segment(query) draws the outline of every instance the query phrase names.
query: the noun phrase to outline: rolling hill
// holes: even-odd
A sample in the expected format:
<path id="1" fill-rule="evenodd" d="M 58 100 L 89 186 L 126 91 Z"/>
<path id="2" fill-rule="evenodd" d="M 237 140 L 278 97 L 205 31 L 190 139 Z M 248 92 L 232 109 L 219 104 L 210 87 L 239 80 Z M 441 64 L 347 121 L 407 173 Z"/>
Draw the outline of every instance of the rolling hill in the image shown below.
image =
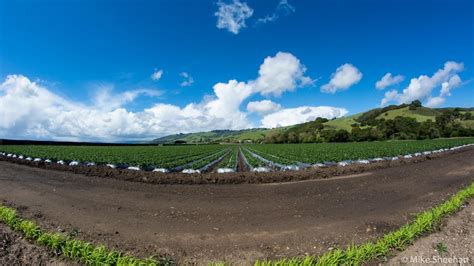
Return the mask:
<path id="1" fill-rule="evenodd" d="M 291 126 L 272 129 L 263 128 L 259 128 L 240 130 L 217 130 L 206 132 L 191 133 L 170 135 L 155 139 L 151 143 L 159 144 L 180 143 L 192 144 L 217 142 L 224 143 L 255 142 L 254 143 L 262 142 L 268 134 L 275 132 L 296 131 L 307 130 L 317 124 L 314 121 L 304 123 Z M 398 106 L 391 106 L 384 108 L 376 108 L 360 113 L 327 121 L 323 123 L 325 129 L 332 129 L 336 130 L 343 129 L 350 132 L 353 124 L 361 124 L 361 122 L 369 118 L 391 120 L 398 116 L 415 118 L 419 122 L 423 122 L 429 120 L 435 121 L 436 116 L 440 115 L 443 111 L 456 109 L 454 108 L 437 108 L 419 107 L 411 111 L 407 105 L 402 105 Z M 474 129 L 474 120 L 467 120 L 463 121 L 459 120 L 458 122 L 465 127 Z M 463 113 L 470 112 L 474 117 L 474 108 L 458 108 Z"/>

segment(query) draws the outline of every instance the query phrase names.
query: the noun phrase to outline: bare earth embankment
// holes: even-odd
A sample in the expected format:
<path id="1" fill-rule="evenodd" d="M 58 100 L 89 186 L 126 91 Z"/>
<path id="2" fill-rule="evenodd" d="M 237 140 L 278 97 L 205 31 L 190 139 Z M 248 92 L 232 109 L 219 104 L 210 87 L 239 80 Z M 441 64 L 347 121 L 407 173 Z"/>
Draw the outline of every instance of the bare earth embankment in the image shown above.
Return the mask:
<path id="1" fill-rule="evenodd" d="M 438 204 L 474 180 L 474 149 L 470 148 L 463 151 L 421 162 L 381 169 L 375 169 L 351 176 L 277 184 L 173 185 L 154 185 L 113 179 L 92 177 L 63 171 L 53 171 L 0 161 L 0 199 L 4 204 L 19 208 L 21 215 L 36 221 L 43 227 L 53 231 L 78 232 L 76 237 L 117 248 L 144 257 L 156 254 L 167 254 L 180 262 L 194 262 L 205 263 L 211 260 L 247 261 L 259 258 L 323 253 L 329 248 L 374 239 L 406 223 L 416 213 Z"/>

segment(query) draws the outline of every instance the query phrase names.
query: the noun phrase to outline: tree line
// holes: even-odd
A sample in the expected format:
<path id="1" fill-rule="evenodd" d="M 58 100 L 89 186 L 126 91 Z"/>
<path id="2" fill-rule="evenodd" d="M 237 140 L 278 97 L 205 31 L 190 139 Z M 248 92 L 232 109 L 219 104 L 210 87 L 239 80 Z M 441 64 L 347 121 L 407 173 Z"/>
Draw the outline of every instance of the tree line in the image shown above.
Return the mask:
<path id="1" fill-rule="evenodd" d="M 276 131 L 267 134 L 264 140 L 265 143 L 303 143 L 336 142 L 371 141 L 391 140 L 394 139 L 407 140 L 411 140 L 431 139 L 445 137 L 461 137 L 474 136 L 474 129 L 468 127 L 464 127 L 460 121 L 474 120 L 474 116 L 469 112 L 462 112 L 461 108 L 431 110 L 433 109 L 423 108 L 420 101 L 414 101 L 410 104 L 394 105 L 369 111 L 355 119 L 356 123 L 352 124 L 350 131 L 343 129 L 336 130 L 328 128 L 323 124 L 330 120 L 323 118 L 318 118 L 314 121 L 302 124 L 281 132 Z M 393 119 L 377 118 L 388 111 L 406 107 L 411 111 L 428 112 L 437 112 L 434 120 L 429 119 L 423 122 L 418 122 L 415 118 L 411 117 L 398 116 Z"/>

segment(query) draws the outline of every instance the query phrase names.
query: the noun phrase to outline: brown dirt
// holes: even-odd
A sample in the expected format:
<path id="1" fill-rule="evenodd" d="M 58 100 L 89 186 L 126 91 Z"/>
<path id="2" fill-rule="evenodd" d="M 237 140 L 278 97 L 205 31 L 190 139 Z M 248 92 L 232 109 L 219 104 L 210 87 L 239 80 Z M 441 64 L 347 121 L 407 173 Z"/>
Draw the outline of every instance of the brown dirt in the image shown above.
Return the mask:
<path id="1" fill-rule="evenodd" d="M 3 224 L 0 223 L 0 265 L 71 265 L 71 262 L 66 262 L 61 258 L 54 254 L 44 247 L 40 247 L 26 240 L 19 234 L 10 230 L 10 229 Z"/>
<path id="2" fill-rule="evenodd" d="M 261 173 L 249 172 L 248 168 L 243 161 L 241 154 L 239 154 L 238 169 L 237 173 L 228 173 L 218 174 L 213 172 L 198 174 L 168 173 L 163 173 L 140 171 L 135 171 L 123 169 L 113 169 L 106 166 L 72 166 L 56 164 L 46 164 L 43 162 L 35 162 L 9 158 L 1 157 L 0 161 L 6 161 L 24 165 L 37 167 L 49 170 L 64 171 L 91 176 L 111 178 L 123 180 L 155 184 L 242 184 L 272 183 L 318 179 L 322 179 L 334 176 L 350 175 L 380 169 L 399 166 L 441 158 L 444 156 L 474 149 L 474 147 L 467 147 L 462 149 L 406 159 L 403 158 L 395 161 L 383 161 L 366 165 L 360 164 L 355 164 L 343 167 L 337 166 L 333 166 L 321 168 L 314 168 L 312 167 L 297 171 L 292 171 Z"/>
<path id="3" fill-rule="evenodd" d="M 243 155 L 239 147 L 239 150 L 237 160 L 237 172 L 249 172 L 250 170 L 248 166 L 246 164 L 243 158 Z"/>
<path id="4" fill-rule="evenodd" d="M 412 218 L 414 214 L 440 203 L 458 190 L 474 181 L 474 149 L 468 149 L 434 160 L 427 159 L 422 162 L 366 171 L 362 174 L 328 179 L 320 179 L 278 184 L 200 185 L 152 185 L 109 178 L 96 178 L 64 171 L 49 171 L 44 169 L 5 162 L 0 162 L 0 199 L 20 210 L 20 214 L 36 221 L 48 230 L 79 231 L 78 238 L 99 243 L 145 257 L 158 254 L 168 254 L 181 263 L 195 263 L 204 264 L 209 261 L 224 260 L 232 262 L 246 262 L 259 258 L 273 258 L 309 254 L 320 254 L 332 247 L 343 247 L 350 244 L 374 239 L 401 226 Z M 297 172 L 273 173 L 274 176 L 296 174 Z"/>
<path id="5" fill-rule="evenodd" d="M 432 261 L 428 264 L 437 265 L 474 265 L 474 200 L 471 200 L 462 210 L 448 219 L 442 227 L 441 231 L 425 236 L 417 241 L 406 250 L 393 257 L 389 262 L 390 265 L 418 265 L 422 263 L 421 259 L 428 259 Z M 444 244 L 446 249 L 440 249 L 436 247 L 441 243 Z M 453 260 L 450 263 L 449 259 Z M 455 259 L 458 259 L 457 264 Z"/>

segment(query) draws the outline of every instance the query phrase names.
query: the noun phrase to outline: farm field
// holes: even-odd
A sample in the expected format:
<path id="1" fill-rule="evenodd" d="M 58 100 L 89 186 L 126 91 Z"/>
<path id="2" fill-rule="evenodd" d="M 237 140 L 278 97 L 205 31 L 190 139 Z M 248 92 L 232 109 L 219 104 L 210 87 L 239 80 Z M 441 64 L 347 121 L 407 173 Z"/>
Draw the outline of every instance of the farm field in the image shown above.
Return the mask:
<path id="1" fill-rule="evenodd" d="M 191 169 L 205 171 L 211 171 L 216 168 L 224 168 L 236 171 L 239 160 L 243 160 L 249 169 L 260 167 L 277 165 L 281 168 L 294 165 L 307 166 L 318 163 L 364 160 L 384 157 L 384 158 L 449 148 L 474 143 L 474 138 L 457 138 L 414 141 L 396 141 L 374 142 L 295 144 L 278 144 L 206 145 L 156 146 L 67 146 L 33 145 L 0 145 L 0 152 L 17 155 L 30 160 L 37 158 L 44 161 L 67 163 L 75 162 L 85 165 L 92 163 L 96 165 L 112 164 L 125 167 L 132 166 L 139 167 L 144 170 L 165 169 L 173 172 Z"/>
<path id="2" fill-rule="evenodd" d="M 271 161 L 287 165 L 290 164 L 309 163 L 310 164 L 328 162 L 338 162 L 348 160 L 355 160 L 370 159 L 378 157 L 390 157 L 409 154 L 426 151 L 430 151 L 468 144 L 474 143 L 474 138 L 468 138 L 464 139 L 445 139 L 412 141 L 396 141 L 374 142 L 335 143 L 299 144 L 281 144 L 259 145 L 246 145 L 243 147 Z"/>
<path id="3" fill-rule="evenodd" d="M 111 249 L 116 249 L 140 258 L 165 256 L 180 265 L 196 264 L 201 265 L 223 261 L 229 264 L 247 265 L 256 260 L 273 259 L 299 256 L 303 254 L 319 255 L 327 252 L 329 248 L 344 248 L 352 244 L 359 244 L 379 239 L 404 225 L 413 214 L 436 206 L 459 190 L 471 184 L 473 180 L 474 149 L 470 147 L 453 153 L 417 163 L 406 164 L 402 166 L 371 170 L 362 174 L 334 178 L 285 183 L 218 185 L 213 184 L 191 185 L 157 185 L 57 171 L 0 161 L 0 200 L 5 205 L 17 209 L 20 216 L 34 221 L 49 232 L 64 231 L 64 235 L 75 234 L 77 238 L 89 242 L 103 244 Z M 283 175 L 288 173 L 266 173 L 273 175 Z"/>
<path id="4" fill-rule="evenodd" d="M 232 150 L 230 147 L 221 145 L 201 145 L 197 146 L 193 145 L 183 146 L 127 146 L 123 147 L 107 146 L 59 146 L 37 145 L 4 145 L 0 147 L 3 152 L 13 153 L 29 157 L 49 159 L 53 161 L 63 160 L 68 162 L 72 161 L 87 162 L 93 162 L 97 164 L 124 164 L 138 166 L 153 166 L 170 169 L 189 164 L 190 167 L 200 167 L 216 159 Z"/>

